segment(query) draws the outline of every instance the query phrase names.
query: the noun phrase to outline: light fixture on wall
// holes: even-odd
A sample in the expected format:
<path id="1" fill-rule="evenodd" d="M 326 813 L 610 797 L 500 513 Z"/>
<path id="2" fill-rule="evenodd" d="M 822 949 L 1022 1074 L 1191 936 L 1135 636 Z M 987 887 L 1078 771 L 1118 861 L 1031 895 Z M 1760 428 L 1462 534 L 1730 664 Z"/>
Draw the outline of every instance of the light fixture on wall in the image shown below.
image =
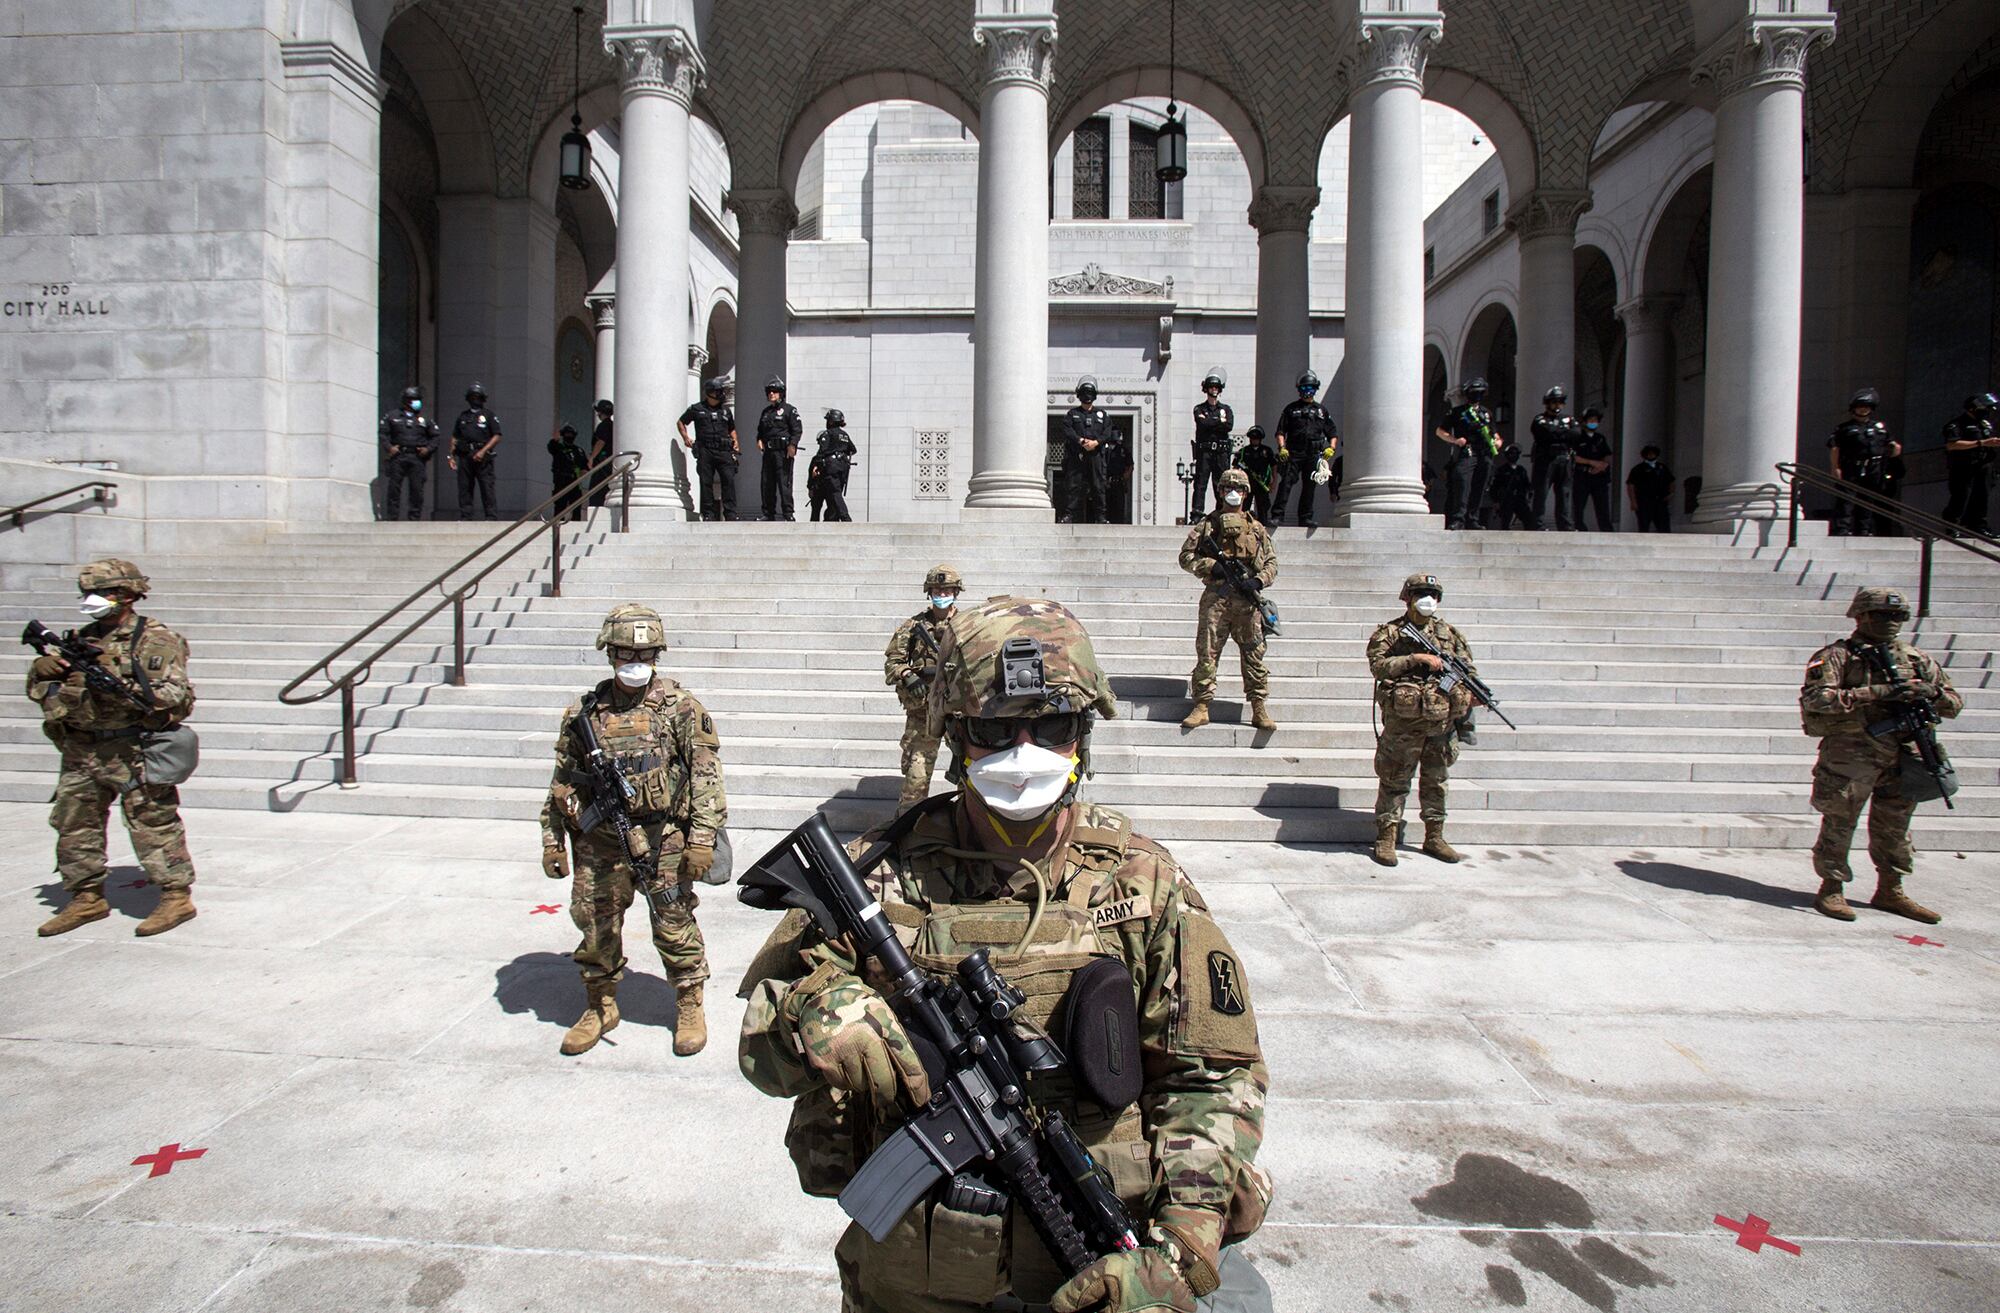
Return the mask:
<path id="1" fill-rule="evenodd" d="M 563 187 L 573 190 L 589 190 L 592 185 L 590 170 L 591 149 L 587 136 L 581 131 L 580 100 L 580 30 L 583 7 L 573 6 L 573 111 L 570 131 L 563 135 L 560 145 L 560 181 Z"/>
<path id="2" fill-rule="evenodd" d="M 1159 130 L 1156 141 L 1156 176 L 1163 183 L 1178 183 L 1187 175 L 1188 152 L 1186 126 L 1174 97 L 1177 62 L 1177 0 L 1170 0 L 1169 103 L 1166 110 L 1166 121 Z"/>

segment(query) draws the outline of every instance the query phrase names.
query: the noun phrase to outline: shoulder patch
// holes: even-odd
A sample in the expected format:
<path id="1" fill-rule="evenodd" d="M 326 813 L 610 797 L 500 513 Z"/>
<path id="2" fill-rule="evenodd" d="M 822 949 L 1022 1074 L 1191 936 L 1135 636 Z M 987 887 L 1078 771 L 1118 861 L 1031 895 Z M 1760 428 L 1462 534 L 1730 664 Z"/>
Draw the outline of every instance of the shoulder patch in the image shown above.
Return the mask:
<path id="1" fill-rule="evenodd" d="M 1247 1008 L 1242 989 L 1241 974 L 1232 953 L 1217 949 L 1210 952 L 1207 959 L 1210 997 L 1210 1007 L 1219 1014 L 1232 1017 L 1243 1015 Z"/>

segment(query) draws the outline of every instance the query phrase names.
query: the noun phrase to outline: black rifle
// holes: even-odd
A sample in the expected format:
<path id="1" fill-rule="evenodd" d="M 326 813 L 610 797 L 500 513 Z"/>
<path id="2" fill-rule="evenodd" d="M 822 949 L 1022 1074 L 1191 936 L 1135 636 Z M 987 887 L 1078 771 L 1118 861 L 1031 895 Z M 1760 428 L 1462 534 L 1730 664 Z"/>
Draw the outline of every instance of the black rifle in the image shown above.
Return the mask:
<path id="1" fill-rule="evenodd" d="M 938 643 L 925 624 L 920 621 L 914 625 L 912 636 L 907 646 L 906 655 L 914 669 L 916 653 L 916 641 L 919 635 L 930 649 L 931 665 L 915 671 L 919 677 L 921 689 L 927 691 L 936 676 L 940 650 Z"/>
<path id="2" fill-rule="evenodd" d="M 1262 587 L 1245 561 L 1224 554 L 1213 536 L 1213 525 L 1211 521 L 1198 547 L 1208 549 L 1213 566 L 1212 572 L 1226 588 L 1243 596 L 1251 602 L 1258 611 L 1263 633 L 1268 636 L 1281 636 L 1280 619 L 1274 604 L 1263 595 Z"/>
<path id="3" fill-rule="evenodd" d="M 37 620 L 30 620 L 23 631 L 21 641 L 43 655 L 56 655 L 83 674 L 89 689 L 105 696 L 125 701 L 145 712 L 159 710 L 152 695 L 123 680 L 102 664 L 103 650 L 72 631 L 59 635 Z"/>
<path id="4" fill-rule="evenodd" d="M 1896 665 L 1893 651 L 1883 644 L 1872 644 L 1865 649 L 1869 660 L 1886 674 L 1892 689 L 1891 697 L 1885 701 L 1886 716 L 1867 725 L 1867 734 L 1879 740 L 1892 741 L 1906 735 L 1924 769 L 1932 778 L 1947 809 L 1956 809 L 1951 797 L 1959 789 L 1955 769 L 1937 739 L 1935 728 L 1941 719 L 1929 700 L 1923 697 L 1912 687 Z"/>
<path id="5" fill-rule="evenodd" d="M 1471 693 L 1475 701 L 1491 710 L 1511 729 L 1519 729 L 1503 712 L 1489 687 L 1457 658 L 1444 650 L 1422 630 L 1406 620 L 1400 626 L 1401 635 L 1417 644 L 1422 650 L 1438 658 L 1444 663 L 1438 683 L 1439 692 L 1447 694 L 1462 683 Z"/>
<path id="6" fill-rule="evenodd" d="M 816 814 L 740 877 L 739 901 L 764 910 L 804 909 L 828 938 L 845 938 L 855 946 L 857 971 L 870 958 L 888 975 L 887 1001 L 914 1042 L 931 1080 L 932 1098 L 871 1155 L 838 1197 L 841 1208 L 879 1242 L 930 1190 L 947 1181 L 944 1198 L 953 1208 L 997 1217 L 1009 1200 L 1026 1215 L 1052 1256 L 1073 1276 L 1107 1253 L 1137 1249 L 1134 1225 L 1101 1169 L 1058 1111 L 1037 1109 L 1028 1096 L 1028 1079 L 1062 1071 L 1067 1061 L 1053 1041 L 1015 1017 L 1025 998 L 995 971 L 984 948 L 959 961 L 953 981 L 938 981 L 917 967 L 862 878 L 893 846 L 883 842 L 854 863 L 821 814 Z"/>
<path id="7" fill-rule="evenodd" d="M 592 802 L 577 819 L 577 829 L 586 834 L 609 822 L 632 866 L 634 887 L 652 903 L 677 903 L 682 895 L 678 881 L 661 881 L 657 854 L 651 850 L 642 827 L 633 823 L 630 815 L 637 793 L 614 758 L 605 750 L 590 718 L 597 705 L 595 694 L 586 694 L 569 727 L 583 756 L 583 764 L 590 783 Z"/>

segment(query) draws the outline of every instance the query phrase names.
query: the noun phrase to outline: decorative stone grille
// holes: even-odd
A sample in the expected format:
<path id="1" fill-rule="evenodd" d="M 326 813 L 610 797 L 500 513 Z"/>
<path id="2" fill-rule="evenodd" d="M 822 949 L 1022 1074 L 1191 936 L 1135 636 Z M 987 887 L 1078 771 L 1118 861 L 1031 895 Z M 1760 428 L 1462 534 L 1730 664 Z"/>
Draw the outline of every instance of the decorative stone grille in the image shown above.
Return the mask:
<path id="1" fill-rule="evenodd" d="M 951 430 L 915 430 L 913 437 L 912 452 L 913 456 L 912 495 L 914 500 L 949 500 L 951 496 Z"/>

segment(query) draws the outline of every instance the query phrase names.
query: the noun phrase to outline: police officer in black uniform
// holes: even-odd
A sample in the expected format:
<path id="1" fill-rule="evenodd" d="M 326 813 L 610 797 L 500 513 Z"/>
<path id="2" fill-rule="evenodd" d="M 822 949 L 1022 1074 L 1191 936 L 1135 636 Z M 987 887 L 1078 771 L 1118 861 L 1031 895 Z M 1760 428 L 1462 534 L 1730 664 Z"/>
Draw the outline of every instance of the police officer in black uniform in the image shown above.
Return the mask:
<path id="1" fill-rule="evenodd" d="M 1234 419 L 1232 407 L 1219 400 L 1226 381 L 1221 369 L 1209 371 L 1201 384 L 1206 399 L 1192 410 L 1196 430 L 1193 442 L 1194 480 L 1192 492 L 1192 517 L 1204 515 L 1207 495 L 1211 487 L 1231 465 L 1231 435 Z"/>
<path id="2" fill-rule="evenodd" d="M 546 443 L 551 460 L 552 487 L 560 491 L 582 477 L 588 468 L 587 454 L 577 442 L 578 432 L 575 426 L 566 423 L 559 428 L 558 436 Z M 573 489 L 561 493 L 553 508 L 553 519 L 560 520 L 581 518 L 583 510 L 580 492 Z"/>
<path id="3" fill-rule="evenodd" d="M 1943 517 L 1952 524 L 1976 532 L 1987 533 L 1989 488 L 1996 462 L 2000 460 L 2000 426 L 1996 426 L 1996 410 L 2000 410 L 2000 400 L 1989 392 L 1968 397 L 1961 413 L 1944 425 L 1943 437 L 1949 496 Z"/>
<path id="4" fill-rule="evenodd" d="M 857 452 L 856 446 L 845 430 L 844 412 L 837 408 L 826 410 L 824 417 L 825 427 L 816 437 L 817 449 L 809 465 L 808 486 L 811 519 L 818 523 L 823 517 L 828 522 L 849 522 L 852 518 L 844 499 L 851 463 Z"/>
<path id="5" fill-rule="evenodd" d="M 1321 380 L 1309 369 L 1297 379 L 1298 399 L 1284 407 L 1277 428 L 1277 453 L 1280 463 L 1280 476 L 1273 503 L 1273 524 L 1281 522 L 1293 486 L 1299 486 L 1298 521 L 1305 528 L 1317 527 L 1313 503 L 1316 486 L 1310 477 L 1322 455 L 1331 461 L 1339 439 L 1334 421 L 1316 399 Z"/>
<path id="6" fill-rule="evenodd" d="M 1272 494 L 1278 461 L 1277 453 L 1265 443 L 1266 434 L 1260 426 L 1253 425 L 1245 433 L 1245 445 L 1237 452 L 1234 464 L 1248 475 L 1251 487 L 1248 510 L 1267 528 L 1272 527 Z"/>
<path id="7" fill-rule="evenodd" d="M 1530 505 L 1532 481 L 1529 471 L 1520 467 L 1521 451 L 1517 444 L 1509 443 L 1503 450 L 1490 482 L 1489 501 L 1485 522 L 1487 528 L 1509 529 L 1518 526 L 1524 529 L 1542 528 Z"/>
<path id="8" fill-rule="evenodd" d="M 396 520 L 406 483 L 409 495 L 408 520 L 422 519 L 430 463 L 440 438 L 440 430 L 434 421 L 422 414 L 423 402 L 420 388 L 412 386 L 403 389 L 400 408 L 384 414 L 378 430 L 385 460 L 384 520 Z"/>
<path id="9" fill-rule="evenodd" d="M 1107 414 L 1094 406 L 1098 390 L 1094 376 L 1081 377 L 1075 391 L 1080 404 L 1067 410 L 1063 423 L 1065 472 L 1070 523 L 1105 523 L 1115 437 Z"/>
<path id="10" fill-rule="evenodd" d="M 1892 460 L 1901 458 L 1902 445 L 1892 438 L 1885 423 L 1874 417 L 1881 400 L 1874 388 L 1863 388 L 1850 397 L 1849 418 L 1836 428 L 1828 440 L 1832 473 L 1845 483 L 1883 495 L 1888 492 Z M 1894 517 L 1867 510 L 1845 499 L 1836 499 L 1831 530 L 1835 536 L 1893 535 L 1900 530 Z"/>
<path id="11" fill-rule="evenodd" d="M 1594 507 L 1598 530 L 1606 533 L 1612 530 L 1610 507 L 1611 465 L 1614 453 L 1609 437 L 1602 429 L 1603 411 L 1593 407 L 1585 410 L 1582 417 L 1583 430 L 1575 448 L 1576 469 L 1573 488 L 1573 528 L 1583 531 L 1586 507 Z"/>
<path id="12" fill-rule="evenodd" d="M 1447 529 L 1475 529 L 1501 442 L 1493 427 L 1493 414 L 1484 404 L 1489 388 L 1484 378 L 1472 378 L 1460 389 L 1464 400 L 1433 432 L 1452 448 L 1443 467 Z"/>
<path id="13" fill-rule="evenodd" d="M 588 503 L 593 507 L 603 506 L 608 492 L 608 464 L 615 454 L 614 403 L 607 399 L 601 399 L 593 406 L 596 417 L 588 452 L 588 460 L 592 473 Z"/>
<path id="14" fill-rule="evenodd" d="M 762 458 L 762 510 L 764 520 L 794 521 L 795 517 L 793 492 L 794 462 L 802 436 L 802 423 L 798 411 L 785 399 L 787 389 L 783 377 L 773 375 L 766 383 L 767 404 L 759 418 L 756 439 Z"/>
<path id="15" fill-rule="evenodd" d="M 454 423 L 451 449 L 447 458 L 449 468 L 456 473 L 459 519 L 473 519 L 473 488 L 477 487 L 486 520 L 497 520 L 494 454 L 503 434 L 498 420 L 486 406 L 487 396 L 482 383 L 474 381 L 465 394 L 467 406 Z"/>
<path id="16" fill-rule="evenodd" d="M 695 453 L 700 497 L 700 518 L 704 521 L 736 520 L 735 474 L 741 455 L 733 409 L 724 402 L 726 384 L 719 376 L 705 382 L 703 400 L 687 407 L 677 421 L 677 428 L 684 446 Z"/>
<path id="17" fill-rule="evenodd" d="M 1562 386 L 1553 386 L 1544 394 L 1544 410 L 1531 424 L 1532 509 L 1527 528 L 1546 529 L 1546 503 L 1552 487 L 1555 495 L 1555 526 L 1560 532 L 1574 529 L 1572 497 L 1576 449 L 1583 435 L 1577 420 L 1563 411 L 1568 395 Z"/>

